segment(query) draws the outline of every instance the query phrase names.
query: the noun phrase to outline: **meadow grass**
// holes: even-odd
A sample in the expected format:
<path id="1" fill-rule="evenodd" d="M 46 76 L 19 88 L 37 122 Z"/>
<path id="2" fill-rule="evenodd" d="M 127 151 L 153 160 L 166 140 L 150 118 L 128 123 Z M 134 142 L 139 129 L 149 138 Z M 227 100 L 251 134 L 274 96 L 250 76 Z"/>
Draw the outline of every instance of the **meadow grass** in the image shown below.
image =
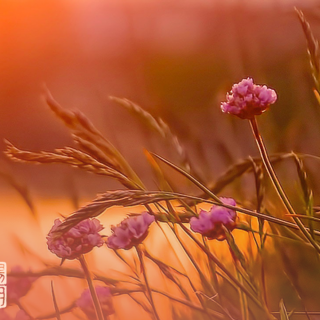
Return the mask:
<path id="1" fill-rule="evenodd" d="M 40 164 L 61 163 L 116 180 L 123 185 L 123 189 L 104 191 L 89 203 L 77 209 L 72 214 L 64 213 L 64 218 L 48 235 L 48 248 L 59 257 L 54 265 L 44 262 L 41 271 L 12 270 L 9 275 L 14 281 L 7 289 L 17 293 L 9 302 L 10 307 L 23 310 L 25 319 L 184 319 L 318 319 L 320 315 L 319 222 L 319 209 L 313 202 L 313 190 L 308 171 L 307 161 L 319 162 L 320 158 L 315 155 L 292 152 L 288 153 L 273 153 L 267 150 L 257 124 L 256 114 L 245 116 L 251 126 L 260 156 L 241 159 L 234 163 L 211 184 L 204 183 L 188 157 L 188 153 L 169 125 L 129 100 L 111 96 L 112 101 L 125 108 L 162 139 L 166 140 L 177 155 L 177 164 L 147 150 L 145 155 L 152 169 L 159 190 L 148 190 L 144 183 L 125 158 L 109 140 L 101 134 L 83 113 L 64 109 L 45 88 L 46 101 L 52 111 L 70 131 L 76 147 L 64 147 L 51 152 L 35 152 L 20 150 L 8 141 L 6 153 L 11 160 Z M 51 311 L 39 315 L 24 305 L 21 298 L 28 295 L 32 284 L 35 288 L 44 277 L 50 279 Z M 318 45 L 302 12 L 296 10 L 306 36 L 315 89 L 314 93 L 320 104 L 319 84 L 320 80 Z M 129 207 L 131 212 L 127 218 L 112 228 L 107 237 L 98 233 L 91 222 L 101 215 L 107 216 L 113 207 Z M 65 282 L 65 287 L 75 285 L 79 297 L 72 297 L 62 304 L 54 284 L 59 279 Z M 175 189 L 170 173 L 180 175 L 198 191 L 188 194 Z M 34 219 L 38 218 L 28 194 L 14 179 L 4 174 L 5 178 L 18 190 L 34 214 Z M 83 287 L 89 287 L 88 299 L 81 304 L 79 300 Z M 241 189 L 244 183 L 249 184 L 254 196 L 247 196 Z M 28 280 L 31 284 L 21 293 L 21 282 Z M 288 181 L 281 180 L 287 169 L 289 173 Z M 74 244 L 80 236 L 88 242 Z M 101 285 L 106 290 L 103 296 L 99 294 Z M 10 319 L 4 312 L 0 319 Z M 294 190 L 293 182 L 300 186 Z M 93 236 L 97 240 L 93 245 Z M 49 238 L 54 247 L 50 247 Z"/>

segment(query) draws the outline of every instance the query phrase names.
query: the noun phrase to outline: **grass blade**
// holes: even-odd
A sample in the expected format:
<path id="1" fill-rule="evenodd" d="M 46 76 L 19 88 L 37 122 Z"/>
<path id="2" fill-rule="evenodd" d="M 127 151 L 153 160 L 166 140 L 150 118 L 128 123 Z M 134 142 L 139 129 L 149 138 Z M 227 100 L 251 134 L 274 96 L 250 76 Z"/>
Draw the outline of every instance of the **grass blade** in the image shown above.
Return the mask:
<path id="1" fill-rule="evenodd" d="M 288 314 L 286 310 L 286 308 L 284 304 L 283 300 L 282 298 L 279 305 L 280 307 L 280 319 L 283 320 L 289 320 L 289 318 Z"/>
<path id="2" fill-rule="evenodd" d="M 54 306 L 56 314 L 55 315 L 57 319 L 57 320 L 61 320 L 60 312 L 59 309 L 56 299 L 54 291 L 53 282 L 52 280 L 51 283 L 51 290 L 53 301 Z"/>
<path id="3" fill-rule="evenodd" d="M 161 320 L 160 319 L 155 306 L 151 290 L 149 284 L 148 278 L 147 277 L 145 263 L 143 257 L 143 252 L 141 248 L 139 247 L 142 245 L 139 245 L 135 247 L 137 252 L 140 263 L 141 269 L 145 282 L 145 286 L 147 290 L 147 296 L 150 303 L 152 307 L 153 311 L 154 318 L 157 320 Z"/>
<path id="4" fill-rule="evenodd" d="M 205 186 L 190 174 L 184 170 L 180 168 L 174 164 L 158 155 L 151 153 L 154 156 L 174 169 L 183 175 L 187 178 L 197 186 L 209 196 L 215 200 L 219 203 L 222 201 Z"/>

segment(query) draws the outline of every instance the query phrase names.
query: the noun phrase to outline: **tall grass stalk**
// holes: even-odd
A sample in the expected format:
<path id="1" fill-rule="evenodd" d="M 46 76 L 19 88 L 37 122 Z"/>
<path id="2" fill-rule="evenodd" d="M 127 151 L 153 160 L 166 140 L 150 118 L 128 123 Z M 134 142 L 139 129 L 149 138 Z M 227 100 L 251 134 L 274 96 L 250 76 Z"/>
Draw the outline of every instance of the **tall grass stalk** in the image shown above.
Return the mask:
<path id="1" fill-rule="evenodd" d="M 157 312 L 154 302 L 147 275 L 146 270 L 145 262 L 143 256 L 143 252 L 140 246 L 140 245 L 136 246 L 135 246 L 138 256 L 140 263 L 141 271 L 143 275 L 147 292 L 147 296 L 150 303 L 153 311 L 154 317 L 156 320 L 160 320 L 160 318 Z"/>
<path id="2" fill-rule="evenodd" d="M 307 231 L 305 227 L 298 217 L 296 217 L 296 213 L 289 200 L 276 175 L 270 162 L 268 154 L 261 135 L 258 128 L 257 123 L 255 118 L 251 118 L 250 122 L 253 134 L 259 150 L 263 163 L 270 178 L 274 187 L 278 194 L 282 202 L 303 234 L 304 234 L 308 241 L 311 243 L 318 253 L 320 253 L 320 247 L 318 243 L 312 238 L 311 234 Z"/>
<path id="3" fill-rule="evenodd" d="M 95 290 L 90 272 L 86 261 L 84 255 L 80 255 L 79 260 L 81 265 L 88 284 L 90 292 L 93 302 L 96 314 L 98 320 L 108 320 L 104 318 L 100 304 Z"/>

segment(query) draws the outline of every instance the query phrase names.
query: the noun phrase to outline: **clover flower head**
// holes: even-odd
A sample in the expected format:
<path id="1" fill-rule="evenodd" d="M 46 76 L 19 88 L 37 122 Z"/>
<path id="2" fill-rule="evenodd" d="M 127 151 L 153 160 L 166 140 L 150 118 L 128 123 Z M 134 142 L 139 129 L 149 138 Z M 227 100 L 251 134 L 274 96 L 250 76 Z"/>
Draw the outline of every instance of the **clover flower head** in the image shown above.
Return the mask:
<path id="1" fill-rule="evenodd" d="M 82 254 L 88 253 L 90 251 L 96 246 L 99 247 L 103 245 L 103 241 L 101 236 L 98 232 L 105 228 L 99 223 L 101 222 L 97 219 L 93 218 L 94 219 L 87 219 L 80 222 L 75 226 L 62 235 L 58 237 L 56 236 L 55 232 L 62 223 L 59 219 L 56 219 L 53 226 L 49 232 L 47 237 L 47 241 L 48 249 L 59 257 L 65 259 L 73 259 L 77 258 Z"/>
<path id="2" fill-rule="evenodd" d="M 114 310 L 112 300 L 112 296 L 109 288 L 107 287 L 97 286 L 96 288 L 95 286 L 96 293 L 101 306 L 102 312 L 106 320 L 108 316 L 114 313 Z M 76 302 L 77 307 L 79 307 L 86 315 L 89 319 L 95 319 L 96 316 L 93 302 L 91 294 L 89 289 L 85 289 L 79 299 Z"/>
<path id="3" fill-rule="evenodd" d="M 7 302 L 10 306 L 10 304 L 18 303 L 20 298 L 21 298 L 27 294 L 31 288 L 33 284 L 33 282 L 38 278 L 34 277 L 26 277 L 28 276 L 20 277 L 8 276 L 7 281 Z M 23 272 L 23 269 L 19 266 L 14 266 L 11 270 L 11 272 L 15 272 L 19 273 Z"/>
<path id="4" fill-rule="evenodd" d="M 106 242 L 108 247 L 112 249 L 130 249 L 134 246 L 140 244 L 146 237 L 148 233 L 148 229 L 151 223 L 155 220 L 154 216 L 146 212 L 145 212 L 140 215 L 132 217 L 129 217 L 123 220 L 120 224 L 116 226 L 112 226 L 113 234 L 108 238 Z"/>
<path id="5" fill-rule="evenodd" d="M 226 97 L 227 101 L 221 103 L 221 108 L 222 112 L 232 114 L 237 116 L 243 119 L 252 119 L 255 115 L 259 115 L 268 109 L 271 104 L 275 103 L 277 96 L 275 91 L 264 86 L 254 84 L 252 78 L 247 78 L 238 83 L 233 85 L 230 93 L 228 93 Z"/>
<path id="6" fill-rule="evenodd" d="M 236 221 L 237 215 L 236 211 L 221 206 L 213 205 L 209 211 L 200 210 L 199 217 L 192 217 L 190 220 L 190 226 L 193 231 L 201 234 L 211 239 L 216 239 L 220 241 L 226 239 L 225 232 L 223 226 L 231 232 L 236 226 Z M 236 204 L 235 200 L 231 198 L 225 198 L 221 197 L 220 199 L 225 205 L 235 206 Z"/>

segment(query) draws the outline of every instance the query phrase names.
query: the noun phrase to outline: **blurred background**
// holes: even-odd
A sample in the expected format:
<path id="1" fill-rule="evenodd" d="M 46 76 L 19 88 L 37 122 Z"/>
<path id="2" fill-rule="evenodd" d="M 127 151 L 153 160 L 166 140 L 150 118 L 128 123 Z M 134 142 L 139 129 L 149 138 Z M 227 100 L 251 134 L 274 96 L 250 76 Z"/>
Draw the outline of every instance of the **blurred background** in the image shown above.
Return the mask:
<path id="1" fill-rule="evenodd" d="M 109 96 L 124 97 L 133 101 L 156 117 L 161 117 L 178 137 L 196 171 L 205 183 L 210 183 L 237 160 L 258 154 L 247 122 L 221 113 L 220 104 L 233 84 L 251 76 L 257 84 L 265 84 L 277 91 L 278 101 L 258 121 L 270 152 L 303 152 L 319 155 L 320 129 L 320 110 L 312 91 L 313 85 L 304 36 L 293 6 L 302 10 L 309 22 L 316 38 L 320 39 L 320 0 L 204 0 L 164 1 L 122 0 L 115 1 L 89 0 L 0 0 L 0 210 L 1 220 L 0 241 L 7 244 L 0 251 L 0 261 L 8 261 L 9 267 L 23 261 L 25 268 L 41 266 L 27 252 L 25 248 L 57 263 L 57 259 L 47 251 L 44 238 L 51 226 L 54 218 L 61 214 L 68 215 L 78 205 L 95 197 L 97 192 L 123 187 L 116 182 L 61 165 L 40 165 L 13 163 L 3 153 L 6 139 L 21 149 L 38 152 L 42 150 L 49 151 L 66 146 L 74 146 L 68 131 L 46 106 L 43 96 L 43 85 L 47 86 L 56 100 L 65 108 L 81 110 L 93 123 L 123 154 L 151 191 L 157 188 L 151 171 L 143 154 L 145 148 L 178 163 L 178 157 L 157 134 L 152 133 L 123 108 L 110 100 Z M 119 222 L 119 217 L 110 217 L 109 224 Z M 315 205 L 319 204 L 319 198 L 315 193 Z M 37 223 L 32 217 L 32 212 L 38 216 Z"/>
<path id="2" fill-rule="evenodd" d="M 201 168 L 204 180 L 210 181 L 237 159 L 256 154 L 256 149 L 246 122 L 221 114 L 220 103 L 233 84 L 250 75 L 257 84 L 266 84 L 277 91 L 279 98 L 272 111 L 262 116 L 260 123 L 272 151 L 306 151 L 317 154 L 317 144 L 312 142 L 319 137 L 318 126 L 310 126 L 310 121 L 320 121 L 319 113 L 313 93 L 305 40 L 293 6 L 302 9 L 310 23 L 315 36 L 319 35 L 320 2 L 308 0 L 298 1 L 273 0 L 211 1 L 73 1 L 1 0 L 0 6 L 0 150 L 4 150 L 4 138 L 22 149 L 33 151 L 52 151 L 57 148 L 72 144 L 69 134 L 44 103 L 42 87 L 45 83 L 59 103 L 66 108 L 81 110 L 107 138 L 115 144 L 151 188 L 154 186 L 142 152 L 144 147 L 176 161 L 158 136 L 154 136 L 125 110 L 109 100 L 109 96 L 126 97 L 169 124 L 185 148 L 194 165 Z M 96 178 L 59 165 L 41 166 L 14 164 L 0 153 L 1 171 L 9 172 L 28 184 L 33 191 L 48 196 L 63 194 L 74 183 L 83 194 L 118 186 L 109 180 Z M 7 189 L 6 183 L 0 180 L 1 189 Z"/>

